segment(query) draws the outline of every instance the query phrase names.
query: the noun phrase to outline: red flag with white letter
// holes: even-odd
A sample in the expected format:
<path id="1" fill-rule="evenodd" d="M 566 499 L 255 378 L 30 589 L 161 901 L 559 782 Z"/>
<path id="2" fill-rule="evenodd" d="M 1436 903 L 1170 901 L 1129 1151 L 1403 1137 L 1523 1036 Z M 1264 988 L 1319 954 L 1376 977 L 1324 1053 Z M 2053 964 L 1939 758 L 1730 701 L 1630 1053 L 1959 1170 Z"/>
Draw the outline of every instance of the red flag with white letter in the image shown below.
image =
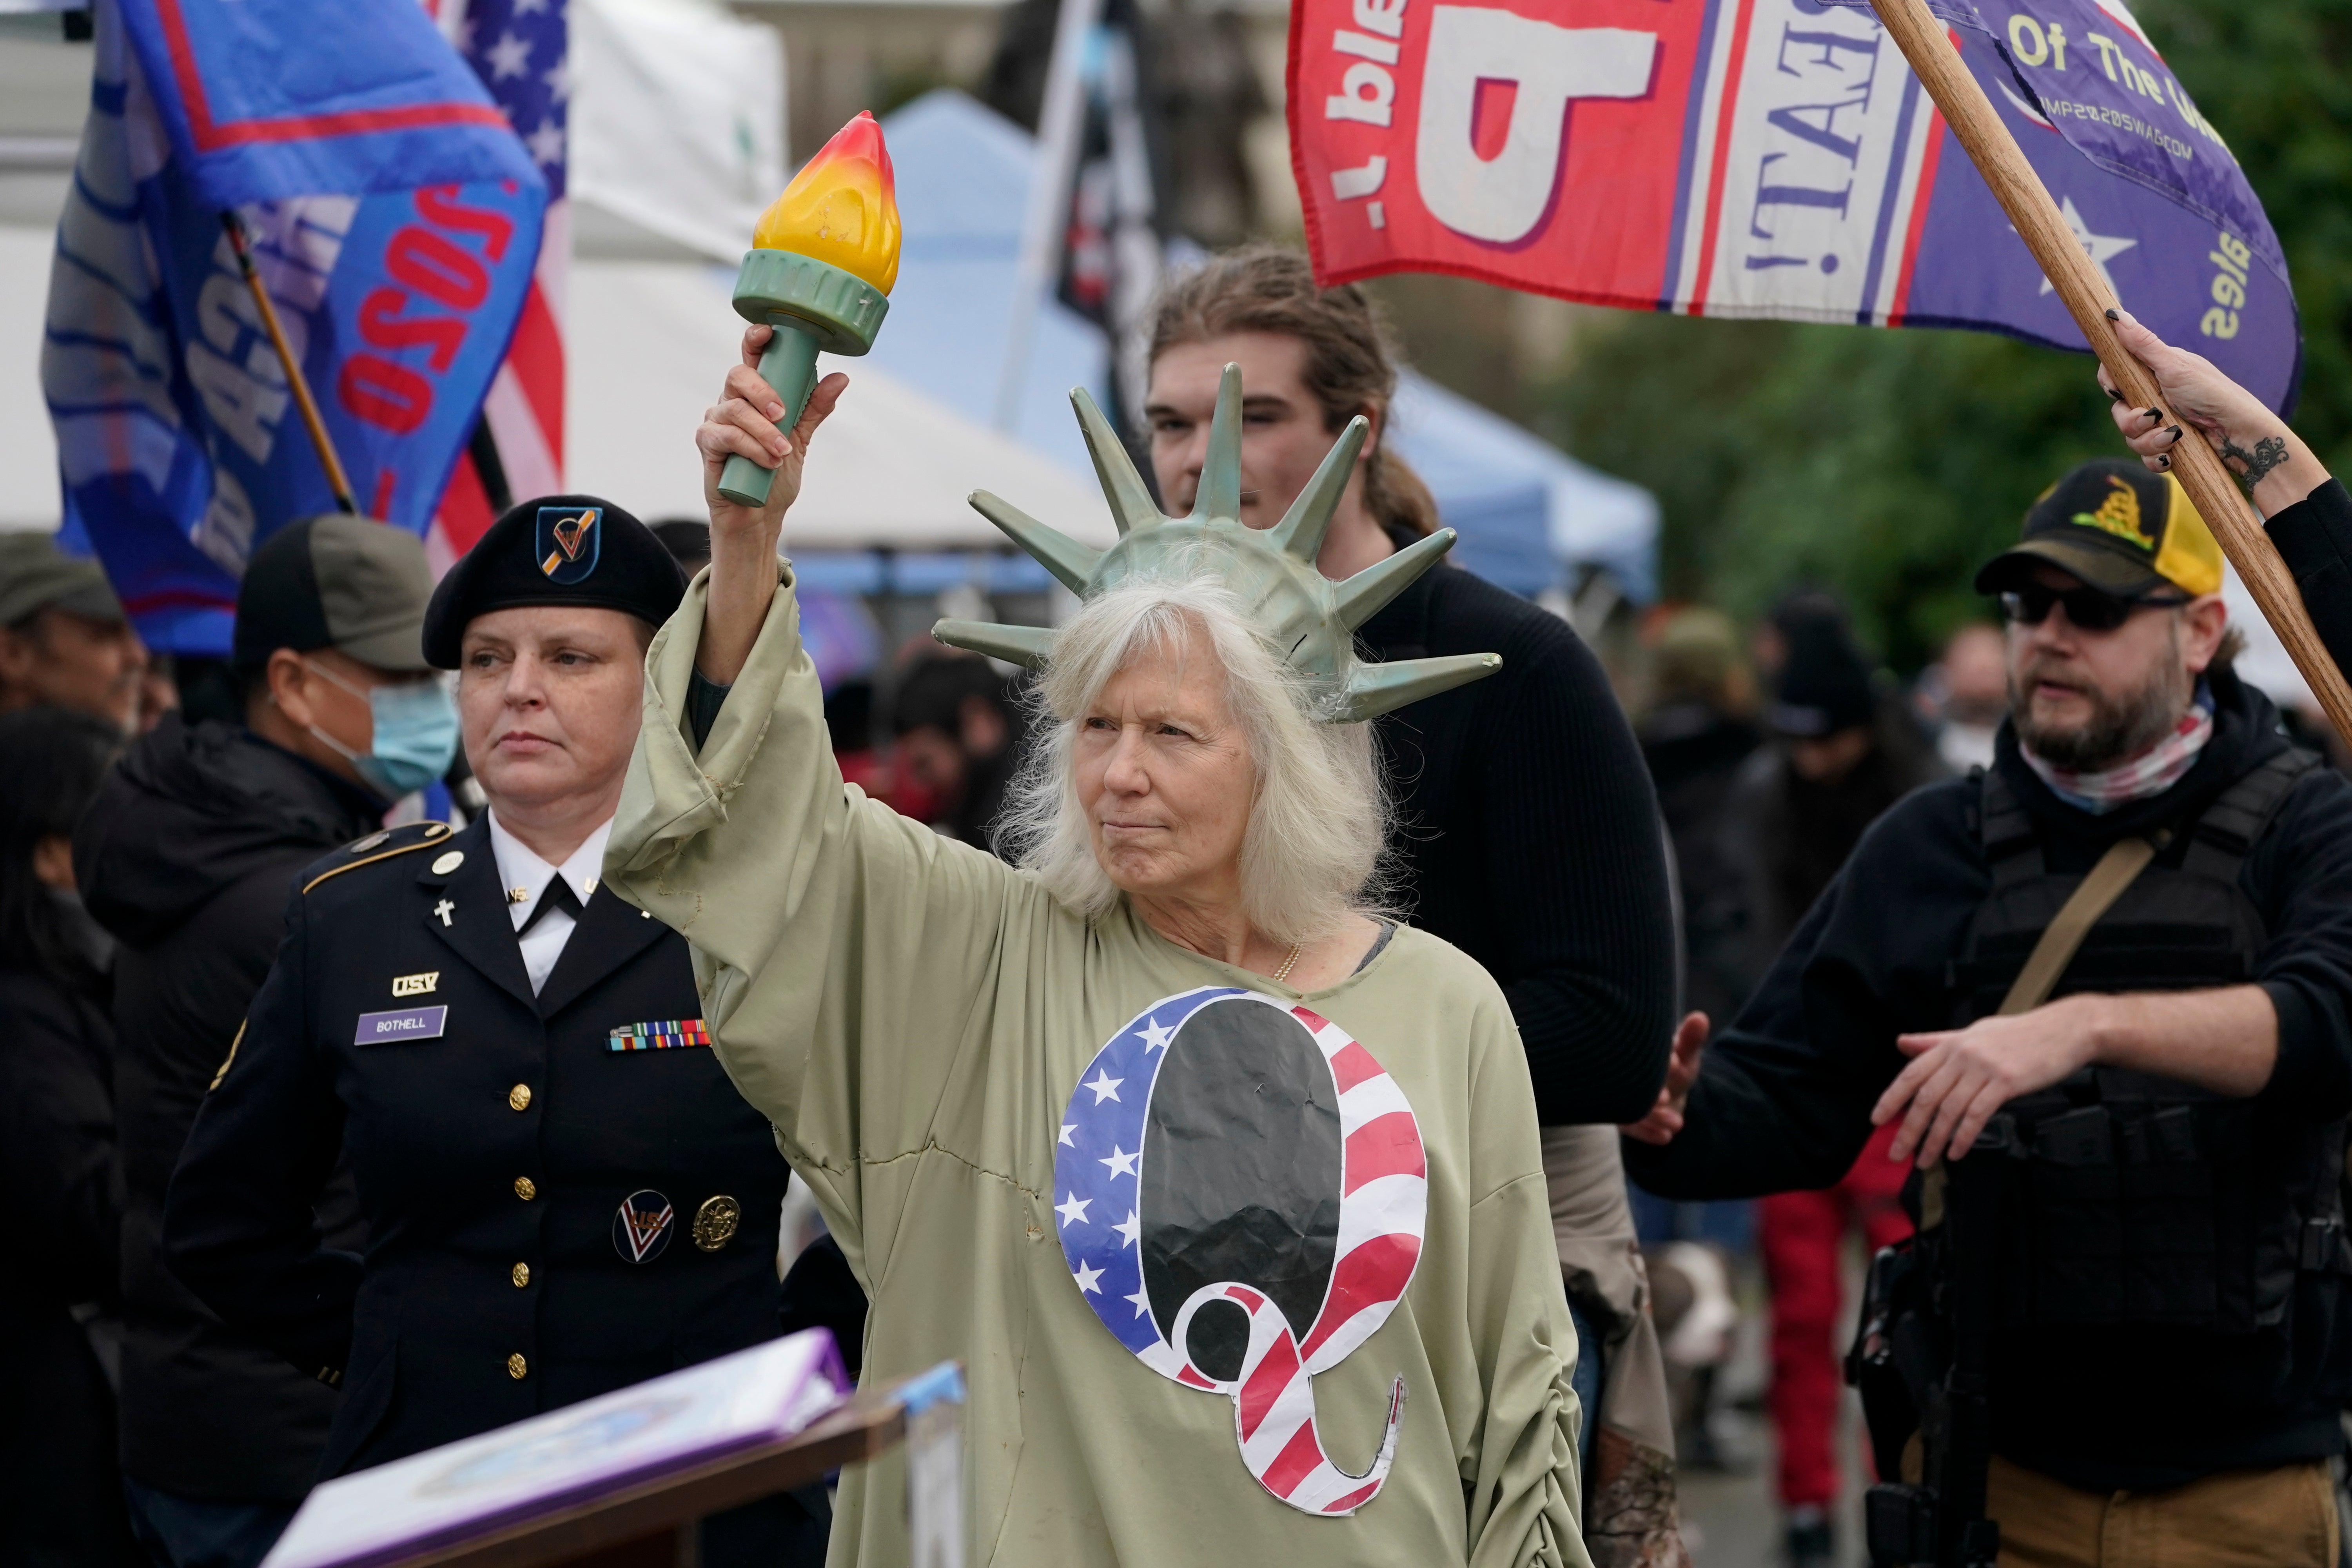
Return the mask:
<path id="1" fill-rule="evenodd" d="M 1293 162 L 1318 276 L 1328 284 L 1400 270 L 1450 272 L 1594 303 L 1683 313 L 1990 330 L 2075 349 L 2082 336 L 1864 0 L 1294 0 L 1288 105 Z M 2279 244 L 2242 172 L 2122 0 L 1931 0 L 1957 47 L 2125 304 L 2172 341 L 2192 343 L 2277 407 L 2291 400 L 2300 359 L 2297 319 Z"/>

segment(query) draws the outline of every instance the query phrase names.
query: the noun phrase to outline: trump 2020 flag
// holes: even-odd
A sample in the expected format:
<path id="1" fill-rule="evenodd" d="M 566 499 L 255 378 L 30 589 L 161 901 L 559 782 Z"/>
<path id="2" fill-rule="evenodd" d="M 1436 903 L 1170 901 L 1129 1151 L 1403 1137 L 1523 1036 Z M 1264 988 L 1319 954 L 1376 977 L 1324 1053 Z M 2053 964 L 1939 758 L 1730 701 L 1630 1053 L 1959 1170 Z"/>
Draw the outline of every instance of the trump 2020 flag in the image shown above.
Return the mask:
<path id="1" fill-rule="evenodd" d="M 2076 350 L 2085 343 L 1959 144 L 1864 0 L 1297 0 L 1291 14 L 1288 108 L 1294 164 L 1318 274 L 1328 283 L 1399 270 L 1451 272 L 1594 303 L 1696 314 L 1989 330 Z M 2297 315 L 2278 241 L 2236 162 L 2120 0 L 1935 0 L 1934 9 L 2095 262 L 2129 309 L 2166 338 L 2202 352 L 2277 408 L 2291 403 L 2300 362 Z"/>
<path id="2" fill-rule="evenodd" d="M 363 510 L 421 534 L 427 525 L 510 337 L 539 247 L 545 187 L 530 155 L 474 75 L 412 0 L 100 0 L 91 106 L 53 261 L 41 374 L 59 446 L 65 518 L 61 543 L 95 550 L 147 641 L 175 653 L 226 654 L 237 583 L 254 547 L 286 522 L 334 509 L 331 489 L 220 222 L 233 209 L 251 234 L 259 274 Z"/>

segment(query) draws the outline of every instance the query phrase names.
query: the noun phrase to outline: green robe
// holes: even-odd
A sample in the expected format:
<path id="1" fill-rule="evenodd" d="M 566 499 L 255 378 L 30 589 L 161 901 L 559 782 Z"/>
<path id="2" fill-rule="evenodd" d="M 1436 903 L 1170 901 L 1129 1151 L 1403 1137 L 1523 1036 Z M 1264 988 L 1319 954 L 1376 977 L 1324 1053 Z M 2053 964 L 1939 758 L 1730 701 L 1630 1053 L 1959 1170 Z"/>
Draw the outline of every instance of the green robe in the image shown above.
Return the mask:
<path id="1" fill-rule="evenodd" d="M 1439 939 L 1405 928 L 1356 975 L 1310 995 L 1177 947 L 1121 907 L 1090 922 L 1054 900 L 1032 876 L 928 830 L 844 784 L 832 755 L 787 571 L 765 626 L 698 756 L 683 721 L 706 599 L 699 581 L 648 651 L 645 721 L 605 859 L 614 890 L 688 938 L 716 1047 L 741 1093 L 768 1117 L 872 1300 L 865 1353 L 867 1376 L 885 1380 L 956 1357 L 968 1370 L 967 1497 L 973 1564 L 1034 1565 L 1587 1564 L 1578 1529 L 1576 1345 L 1554 1249 L 1530 1080 L 1507 1001 L 1482 968 Z M 1318 1428 L 1333 1463 L 1352 1473 L 1372 1463 L 1396 1376 L 1408 1392 L 1386 1489 L 1349 1518 L 1314 1517 L 1270 1495 L 1243 1466 L 1231 1396 L 1184 1387 L 1144 1365 L 1096 1317 L 1058 1244 L 1055 1156 L 1063 1112 L 1097 1049 L 1154 1001 L 1205 985 L 1232 985 L 1310 1007 L 1353 1035 L 1396 1082 L 1416 1117 L 1428 1168 L 1425 1234 L 1416 1270 L 1389 1319 L 1342 1362 L 1313 1377 Z M 895 1456 L 844 1473 L 830 1563 L 906 1563 L 903 1466 Z"/>

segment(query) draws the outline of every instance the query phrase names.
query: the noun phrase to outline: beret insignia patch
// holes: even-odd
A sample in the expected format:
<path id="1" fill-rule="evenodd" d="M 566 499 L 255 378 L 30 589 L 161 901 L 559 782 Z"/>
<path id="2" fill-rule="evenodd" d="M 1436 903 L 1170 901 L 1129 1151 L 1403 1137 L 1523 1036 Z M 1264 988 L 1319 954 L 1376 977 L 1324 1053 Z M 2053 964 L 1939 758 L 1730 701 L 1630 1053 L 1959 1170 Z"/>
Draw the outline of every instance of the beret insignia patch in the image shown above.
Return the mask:
<path id="1" fill-rule="evenodd" d="M 584 581 L 593 574 L 601 555 L 601 507 L 550 506 L 539 508 L 535 535 L 536 557 L 542 574 L 556 585 L 572 585 Z"/>

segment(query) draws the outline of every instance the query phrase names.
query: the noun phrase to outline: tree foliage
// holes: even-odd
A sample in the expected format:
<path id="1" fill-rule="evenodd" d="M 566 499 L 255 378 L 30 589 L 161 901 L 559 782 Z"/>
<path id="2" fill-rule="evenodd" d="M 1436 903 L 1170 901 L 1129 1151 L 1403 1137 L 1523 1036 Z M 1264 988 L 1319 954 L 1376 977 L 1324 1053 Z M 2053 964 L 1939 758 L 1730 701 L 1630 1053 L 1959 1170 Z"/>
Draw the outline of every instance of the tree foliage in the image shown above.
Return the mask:
<path id="1" fill-rule="evenodd" d="M 1976 566 L 2011 540 L 2032 499 L 2071 464 L 2120 451 L 2089 359 L 1987 334 L 1727 321 L 1612 312 L 1594 320 L 1548 401 L 1580 458 L 1654 489 L 1664 506 L 1665 591 L 1752 615 L 1785 588 L 1803 582 L 1832 588 L 1853 605 L 1859 627 L 1897 669 L 1916 668 L 1956 626 L 1985 612 L 1969 582 Z M 2137 13 L 2249 174 L 2284 245 L 2302 311 L 2306 364 L 2296 425 L 2333 468 L 2352 467 L 2352 0 L 2137 0 Z"/>

